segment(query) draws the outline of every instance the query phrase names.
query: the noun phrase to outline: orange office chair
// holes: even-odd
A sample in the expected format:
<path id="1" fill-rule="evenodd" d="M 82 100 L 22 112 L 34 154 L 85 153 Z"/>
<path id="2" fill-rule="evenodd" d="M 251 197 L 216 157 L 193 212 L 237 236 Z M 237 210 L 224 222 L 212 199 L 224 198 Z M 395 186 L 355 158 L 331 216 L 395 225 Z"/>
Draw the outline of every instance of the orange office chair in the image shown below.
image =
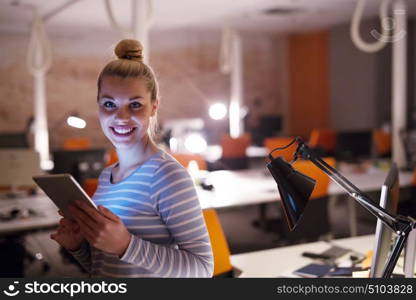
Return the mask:
<path id="1" fill-rule="evenodd" d="M 118 160 L 118 158 L 117 153 L 115 149 L 110 149 L 112 150 L 108 150 L 106 154 L 106 166 L 109 166 L 117 162 Z"/>
<path id="2" fill-rule="evenodd" d="M 200 170 L 207 170 L 207 164 L 203 157 L 201 155 L 195 154 L 175 153 L 170 153 L 183 167 L 187 168 L 189 164 L 192 160 L 197 162 L 195 163 L 197 163 Z"/>
<path id="3" fill-rule="evenodd" d="M 249 134 L 245 134 L 241 136 L 236 138 L 232 138 L 232 137 L 228 135 L 224 135 L 221 139 L 222 155 L 223 158 L 237 158 L 246 157 L 246 150 L 249 145 L 250 145 L 251 141 L 251 137 Z"/>
<path id="4" fill-rule="evenodd" d="M 221 161 L 226 169 L 244 169 L 248 168 L 248 159 L 246 155 L 246 151 L 247 147 L 251 144 L 251 137 L 249 134 L 245 134 L 239 137 L 233 138 L 228 135 L 223 136 L 221 140 L 222 154 Z"/>
<path id="5" fill-rule="evenodd" d="M 411 185 L 415 186 L 416 188 L 416 168 L 414 168 L 413 171 L 412 180 Z"/>
<path id="6" fill-rule="evenodd" d="M 98 184 L 98 178 L 89 178 L 85 180 L 84 179 L 83 188 L 88 195 L 88 196 L 92 197 L 96 191 Z"/>
<path id="7" fill-rule="evenodd" d="M 311 148 L 324 150 L 323 151 L 326 153 L 334 153 L 336 148 L 336 133 L 334 130 L 330 129 L 313 129 L 310 135 L 309 141 L 308 143 Z"/>
<path id="8" fill-rule="evenodd" d="M 320 198 L 328 195 L 328 190 L 330 182 L 330 177 L 321 170 L 310 161 L 306 160 L 297 160 L 293 165 L 294 168 L 300 172 L 316 180 L 316 184 L 314 189 L 311 195 L 310 199 Z M 326 163 L 335 168 L 336 163 L 335 159 L 331 157 L 323 158 Z"/>
<path id="9" fill-rule="evenodd" d="M 372 135 L 375 152 L 378 157 L 388 156 L 391 152 L 391 134 L 382 130 L 377 129 L 373 131 Z"/>
<path id="10" fill-rule="evenodd" d="M 233 267 L 231 264 L 229 247 L 225 236 L 218 216 L 215 209 L 203 209 L 203 214 L 205 221 L 206 226 L 209 234 L 214 260 L 214 270 L 213 277 L 233 277 Z"/>
<path id="11" fill-rule="evenodd" d="M 264 145 L 267 149 L 269 152 L 278 147 L 282 147 L 287 145 L 295 138 L 291 137 L 269 137 L 271 138 L 266 138 L 264 141 Z M 280 156 L 284 158 L 287 162 L 291 162 L 293 160 L 293 156 L 295 152 L 297 147 L 296 143 L 292 144 L 289 148 L 282 150 L 274 152 L 274 156 Z"/>
<path id="12" fill-rule="evenodd" d="M 68 150 L 78 150 L 87 149 L 91 148 L 91 143 L 89 139 L 85 138 L 67 138 L 69 139 L 65 139 L 63 145 L 63 149 Z"/>

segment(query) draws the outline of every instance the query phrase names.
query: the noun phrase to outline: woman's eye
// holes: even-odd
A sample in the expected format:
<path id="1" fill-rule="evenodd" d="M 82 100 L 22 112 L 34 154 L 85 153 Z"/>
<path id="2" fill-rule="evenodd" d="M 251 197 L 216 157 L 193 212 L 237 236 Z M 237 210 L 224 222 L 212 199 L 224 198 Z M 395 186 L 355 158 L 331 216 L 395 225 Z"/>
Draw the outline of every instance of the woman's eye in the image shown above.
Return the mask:
<path id="1" fill-rule="evenodd" d="M 116 106 L 113 102 L 109 101 L 105 101 L 107 102 L 104 102 L 103 106 L 106 108 L 111 109 L 115 108 Z"/>
<path id="2" fill-rule="evenodd" d="M 130 107 L 133 109 L 139 109 L 142 105 L 142 104 L 138 102 L 134 102 L 130 104 Z"/>

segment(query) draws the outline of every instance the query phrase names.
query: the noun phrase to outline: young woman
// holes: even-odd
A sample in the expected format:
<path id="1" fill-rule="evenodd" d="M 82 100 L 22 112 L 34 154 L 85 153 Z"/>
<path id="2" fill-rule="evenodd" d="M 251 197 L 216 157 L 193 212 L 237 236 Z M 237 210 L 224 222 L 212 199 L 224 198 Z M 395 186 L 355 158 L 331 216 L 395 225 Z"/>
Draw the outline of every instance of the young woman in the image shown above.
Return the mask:
<path id="1" fill-rule="evenodd" d="M 107 64 L 101 72 L 98 79 L 98 94 L 97 99 L 102 130 L 115 147 L 119 158 L 119 162 L 104 169 L 99 178 L 98 188 L 92 200 L 98 205 L 98 211 L 79 202 L 69 208 L 74 220 L 62 218 L 57 231 L 50 236 L 70 252 L 93 277 L 211 277 L 213 269 L 213 260 L 209 239 L 197 195 L 192 181 L 186 170 L 170 156 L 158 148 L 153 141 L 150 133 L 159 105 L 157 81 L 151 68 L 143 63 L 142 46 L 137 40 L 122 40 L 115 48 L 117 59 Z"/>

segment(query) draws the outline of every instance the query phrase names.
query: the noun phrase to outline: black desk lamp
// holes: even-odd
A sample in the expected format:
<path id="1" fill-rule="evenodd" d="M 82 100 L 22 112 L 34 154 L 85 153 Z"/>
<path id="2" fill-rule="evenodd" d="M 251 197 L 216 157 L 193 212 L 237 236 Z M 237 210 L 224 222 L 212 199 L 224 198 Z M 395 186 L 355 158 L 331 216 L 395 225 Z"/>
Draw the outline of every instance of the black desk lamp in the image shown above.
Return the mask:
<path id="1" fill-rule="evenodd" d="M 276 182 L 281 196 L 284 213 L 290 230 L 293 230 L 301 217 L 307 202 L 313 190 L 315 184 L 314 180 L 297 171 L 281 157 L 272 157 L 273 152 L 287 148 L 296 142 L 298 145 L 292 163 L 300 158 L 309 160 L 325 173 L 336 183 L 344 189 L 352 197 L 395 232 L 398 236 L 383 271 L 382 278 L 390 278 L 402 250 L 405 244 L 410 231 L 416 227 L 416 221 L 412 218 L 399 215 L 393 216 L 362 192 L 335 169 L 329 165 L 314 153 L 305 143 L 301 138 L 297 137 L 291 143 L 284 147 L 274 149 L 269 155 L 270 162 L 267 167 L 272 175 Z"/>

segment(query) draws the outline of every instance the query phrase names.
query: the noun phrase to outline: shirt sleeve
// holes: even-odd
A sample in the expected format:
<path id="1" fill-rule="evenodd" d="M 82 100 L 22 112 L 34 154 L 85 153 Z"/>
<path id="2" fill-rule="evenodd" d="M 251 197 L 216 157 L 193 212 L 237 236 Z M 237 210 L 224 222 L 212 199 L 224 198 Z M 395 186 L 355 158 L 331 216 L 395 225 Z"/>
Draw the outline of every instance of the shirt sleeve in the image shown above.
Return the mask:
<path id="1" fill-rule="evenodd" d="M 91 269 L 91 255 L 89 243 L 85 240 L 81 243 L 81 247 L 77 250 L 73 251 L 68 250 L 71 255 L 75 258 L 88 273 L 90 273 Z"/>
<path id="2" fill-rule="evenodd" d="M 187 171 L 175 161 L 168 161 L 155 171 L 151 187 L 151 196 L 162 219 L 178 247 L 174 248 L 167 245 L 156 244 L 142 239 L 133 234 L 129 245 L 121 260 L 137 265 L 163 277 L 212 277 L 213 269 L 213 257 L 209 237 L 196 191 L 192 180 Z"/>

